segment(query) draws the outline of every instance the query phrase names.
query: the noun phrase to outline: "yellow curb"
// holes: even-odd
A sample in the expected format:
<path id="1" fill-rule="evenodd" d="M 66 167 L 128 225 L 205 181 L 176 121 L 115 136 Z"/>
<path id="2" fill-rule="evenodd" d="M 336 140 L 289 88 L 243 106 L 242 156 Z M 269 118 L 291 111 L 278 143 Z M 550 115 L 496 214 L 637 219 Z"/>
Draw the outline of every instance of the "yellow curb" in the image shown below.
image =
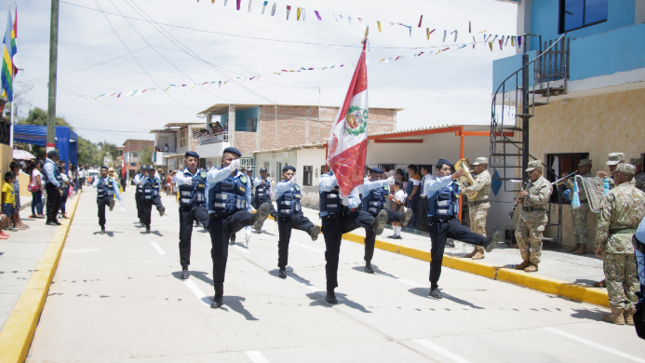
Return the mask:
<path id="1" fill-rule="evenodd" d="M 493 279 L 512 283 L 547 293 L 553 294 L 574 300 L 593 304 L 608 307 L 608 297 L 606 289 L 593 288 L 582 285 L 548 277 L 490 265 L 480 262 L 448 255 L 443 255 L 443 266 Z M 430 252 L 386 242 L 376 239 L 375 247 L 380 249 L 425 261 L 430 262 L 431 258 Z M 354 233 L 346 233 L 342 237 L 347 240 L 363 244 L 365 237 Z"/>
<path id="2" fill-rule="evenodd" d="M 57 267 L 65 240 L 75 213 L 76 208 L 81 194 L 79 193 L 76 198 L 71 200 L 69 205 L 71 209 L 70 219 L 62 220 L 61 224 L 47 247 L 31 277 L 0 333 L 0 363 L 20 363 L 25 361 L 46 299 L 49 288 Z"/>

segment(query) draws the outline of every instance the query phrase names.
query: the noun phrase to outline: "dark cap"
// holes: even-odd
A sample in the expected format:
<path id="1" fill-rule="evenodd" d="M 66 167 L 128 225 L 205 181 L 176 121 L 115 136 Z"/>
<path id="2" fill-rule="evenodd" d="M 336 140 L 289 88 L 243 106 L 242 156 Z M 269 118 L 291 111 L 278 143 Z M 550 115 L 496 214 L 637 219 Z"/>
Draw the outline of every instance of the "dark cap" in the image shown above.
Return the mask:
<path id="1" fill-rule="evenodd" d="M 380 168 L 379 167 L 375 167 L 371 169 L 371 173 L 381 173 L 381 174 L 385 172 Z"/>
<path id="2" fill-rule="evenodd" d="M 442 163 L 446 165 L 450 165 L 448 166 L 453 167 L 453 164 L 448 161 L 449 160 L 444 159 L 440 159 L 439 158 L 438 163 Z"/>
<path id="3" fill-rule="evenodd" d="M 259 172 L 265 171 L 266 173 L 267 169 L 263 167 L 262 168 L 261 167 L 259 171 L 261 171 Z"/>
<path id="4" fill-rule="evenodd" d="M 108 167 L 104 165 L 100 167 L 101 171 L 103 169 L 108 170 Z"/>
<path id="5" fill-rule="evenodd" d="M 196 152 L 192 151 L 187 151 L 185 154 L 185 158 L 191 157 L 195 157 L 195 158 L 199 159 L 199 155 Z"/>
<path id="6" fill-rule="evenodd" d="M 155 171 L 155 169 L 154 165 L 148 165 L 147 168 L 148 171 Z"/>
<path id="7" fill-rule="evenodd" d="M 288 165 L 284 167 L 283 167 L 282 171 L 283 173 L 289 170 L 291 170 L 295 173 L 296 172 L 296 168 L 292 166 Z"/>
<path id="8" fill-rule="evenodd" d="M 47 157 L 52 158 L 50 157 L 58 156 L 58 153 L 54 150 L 49 150 L 51 151 L 47 152 Z"/>
<path id="9" fill-rule="evenodd" d="M 224 149 L 223 154 L 227 153 L 231 153 L 236 155 L 239 157 L 243 156 L 242 155 L 242 153 L 237 149 L 233 147 L 226 147 L 228 148 Z"/>

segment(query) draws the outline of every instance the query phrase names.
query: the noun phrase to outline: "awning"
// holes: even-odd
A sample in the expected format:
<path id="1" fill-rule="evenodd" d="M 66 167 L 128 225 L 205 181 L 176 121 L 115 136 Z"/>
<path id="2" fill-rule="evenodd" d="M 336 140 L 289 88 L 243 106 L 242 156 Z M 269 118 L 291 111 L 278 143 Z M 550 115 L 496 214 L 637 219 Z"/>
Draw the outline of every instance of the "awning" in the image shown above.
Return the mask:
<path id="1" fill-rule="evenodd" d="M 66 162 L 65 169 L 66 173 L 70 164 L 77 165 L 78 151 L 78 135 L 66 126 L 57 126 L 55 130 L 56 144 L 60 159 Z M 14 142 L 19 142 L 42 146 L 46 146 L 47 126 L 25 125 L 14 125 Z"/>

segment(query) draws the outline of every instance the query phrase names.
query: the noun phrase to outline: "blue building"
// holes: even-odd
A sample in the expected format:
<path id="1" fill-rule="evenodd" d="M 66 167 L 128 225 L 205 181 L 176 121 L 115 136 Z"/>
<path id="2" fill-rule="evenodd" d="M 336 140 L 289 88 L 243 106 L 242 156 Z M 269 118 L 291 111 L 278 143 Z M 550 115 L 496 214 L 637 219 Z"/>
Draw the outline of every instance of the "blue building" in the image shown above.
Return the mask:
<path id="1" fill-rule="evenodd" d="M 514 4 L 517 8 L 517 35 L 522 37 L 522 47 L 518 47 L 517 55 L 497 60 L 493 64 L 493 80 L 491 116 L 491 127 L 497 131 L 491 139 L 491 165 L 500 175 L 509 192 L 513 183 L 522 176 L 519 171 L 524 159 L 541 159 L 545 166 L 544 175 L 552 181 L 563 174 L 574 171 L 580 159 L 589 157 L 593 162 L 592 172 L 606 170 L 607 155 L 612 152 L 624 152 L 628 163 L 631 158 L 642 157 L 645 152 L 645 80 L 645 0 L 498 0 Z M 571 229 L 571 216 L 567 202 L 561 198 L 562 189 L 551 197 L 555 206 L 550 214 L 550 223 L 545 234 L 563 245 L 572 245 L 576 242 Z M 595 237 L 596 214 L 589 214 L 589 240 L 592 248 Z M 501 136 L 506 129 L 522 135 L 511 139 Z M 524 54 L 530 64 L 522 71 Z"/>

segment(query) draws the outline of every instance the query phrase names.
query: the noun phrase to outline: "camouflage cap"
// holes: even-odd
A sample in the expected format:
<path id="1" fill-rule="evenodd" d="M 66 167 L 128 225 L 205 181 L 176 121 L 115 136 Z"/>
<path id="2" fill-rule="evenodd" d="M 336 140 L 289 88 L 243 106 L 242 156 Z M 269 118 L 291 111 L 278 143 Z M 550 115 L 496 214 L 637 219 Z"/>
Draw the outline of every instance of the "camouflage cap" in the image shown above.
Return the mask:
<path id="1" fill-rule="evenodd" d="M 578 165 L 578 167 L 585 166 L 592 166 L 592 160 L 588 159 L 582 159 Z"/>
<path id="2" fill-rule="evenodd" d="M 630 158 L 630 164 L 634 165 L 635 166 L 641 165 L 643 162 L 642 163 L 642 158 L 638 157 L 632 157 L 634 158 Z"/>
<path id="3" fill-rule="evenodd" d="M 606 165 L 616 165 L 620 163 L 625 161 L 625 157 L 624 153 L 621 153 L 618 152 L 614 153 L 610 153 L 608 156 L 608 160 L 606 163 Z"/>
<path id="4" fill-rule="evenodd" d="M 528 164 L 528 168 L 524 170 L 527 172 L 531 172 L 537 168 L 538 168 L 542 166 L 542 164 L 541 160 L 533 160 L 535 161 L 530 161 Z"/>
<path id="5" fill-rule="evenodd" d="M 635 169 L 637 169 L 633 165 L 625 163 L 619 163 L 616 168 L 617 169 L 613 172 L 616 173 L 620 173 L 624 175 L 634 175 Z"/>
<path id="6" fill-rule="evenodd" d="M 488 158 L 484 157 L 479 157 L 470 165 L 475 166 L 482 164 L 488 164 Z"/>

